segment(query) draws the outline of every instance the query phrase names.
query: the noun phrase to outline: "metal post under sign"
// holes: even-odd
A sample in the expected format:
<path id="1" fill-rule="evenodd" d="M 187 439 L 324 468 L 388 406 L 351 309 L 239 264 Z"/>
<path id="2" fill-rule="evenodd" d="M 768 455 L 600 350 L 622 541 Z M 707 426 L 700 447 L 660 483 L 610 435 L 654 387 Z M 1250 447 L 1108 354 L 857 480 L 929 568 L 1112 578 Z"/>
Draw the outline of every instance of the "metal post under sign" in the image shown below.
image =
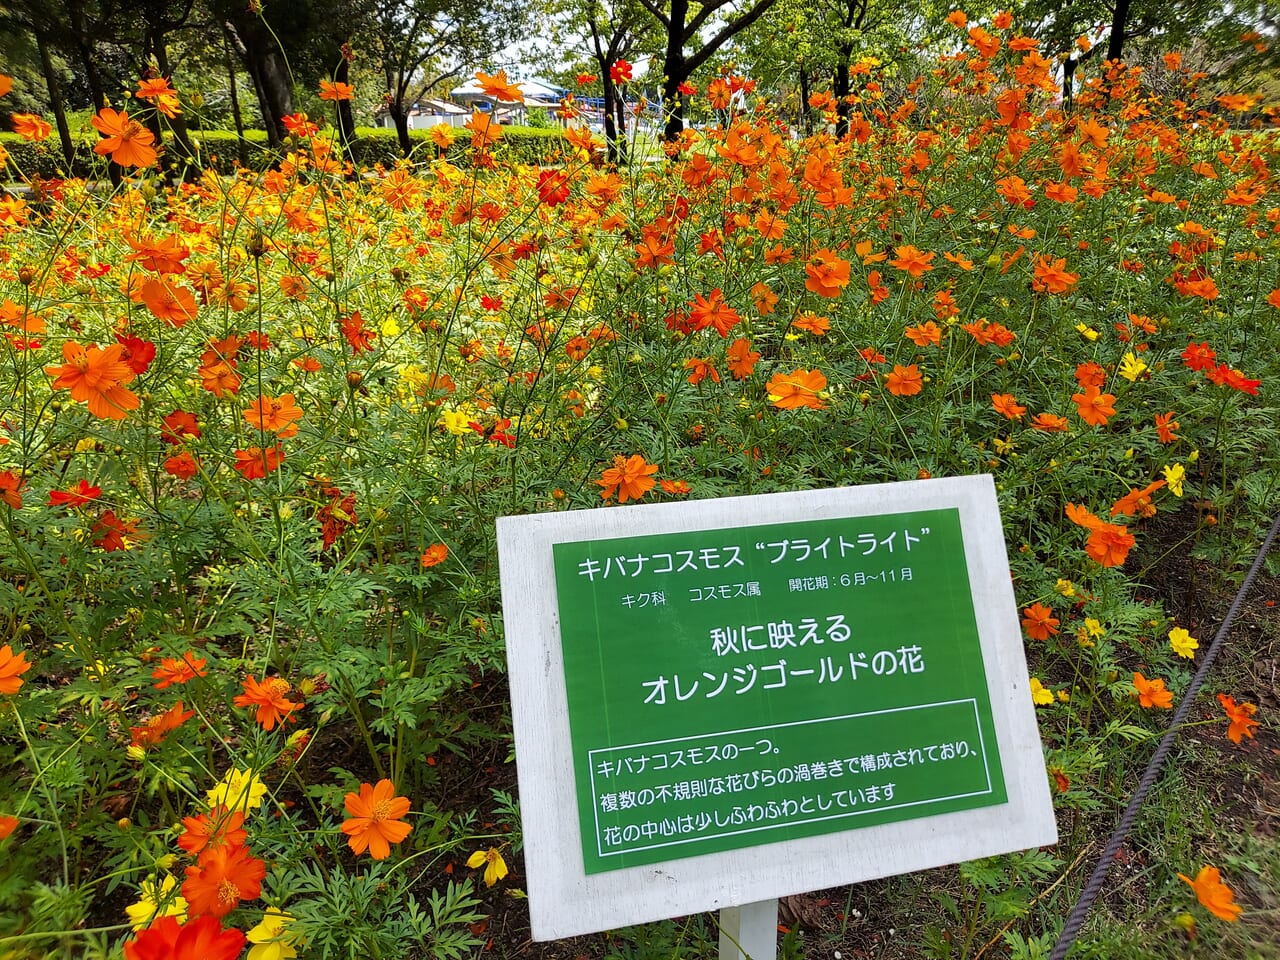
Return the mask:
<path id="1" fill-rule="evenodd" d="M 735 907 L 722 908 L 719 913 L 719 960 L 776 960 L 778 899 L 771 899 Z"/>

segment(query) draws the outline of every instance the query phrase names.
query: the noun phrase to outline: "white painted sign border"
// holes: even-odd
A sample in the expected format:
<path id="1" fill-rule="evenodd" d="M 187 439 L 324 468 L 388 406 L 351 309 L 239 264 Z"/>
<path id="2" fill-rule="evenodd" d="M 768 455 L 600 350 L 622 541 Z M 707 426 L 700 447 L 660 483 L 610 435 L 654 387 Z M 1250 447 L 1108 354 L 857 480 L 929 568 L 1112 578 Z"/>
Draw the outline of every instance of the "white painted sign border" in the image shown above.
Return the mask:
<path id="1" fill-rule="evenodd" d="M 1018 617 L 992 477 L 983 475 L 776 494 L 506 517 L 496 521 L 532 933 L 535 940 L 549 940 L 744 904 L 1056 843 L 1057 833 L 1030 691 Z M 583 870 L 552 548 L 560 543 L 948 508 L 958 509 L 997 743 L 1009 802 L 1004 804 L 589 875 Z"/>

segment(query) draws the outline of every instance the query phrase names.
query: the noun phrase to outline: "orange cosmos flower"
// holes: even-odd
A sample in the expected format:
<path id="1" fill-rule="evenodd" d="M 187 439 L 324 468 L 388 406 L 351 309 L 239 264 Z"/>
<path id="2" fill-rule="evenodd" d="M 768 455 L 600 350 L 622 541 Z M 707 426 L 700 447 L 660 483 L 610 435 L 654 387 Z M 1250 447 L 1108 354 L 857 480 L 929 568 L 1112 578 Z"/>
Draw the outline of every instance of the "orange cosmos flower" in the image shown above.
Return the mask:
<path id="1" fill-rule="evenodd" d="M 1260 725 L 1258 721 L 1251 719 L 1257 711 L 1257 706 L 1251 702 L 1236 703 L 1233 697 L 1220 693 L 1217 698 L 1231 722 L 1226 735 L 1236 744 L 1241 744 L 1243 735 L 1253 739 L 1253 728 Z"/>
<path id="2" fill-rule="evenodd" d="M 101 488 L 95 485 L 90 485 L 86 480 L 81 479 L 78 484 L 65 490 L 54 490 L 50 492 L 49 501 L 49 506 L 66 506 L 75 508 L 86 505 L 99 498 L 102 492 Z"/>
<path id="3" fill-rule="evenodd" d="M 1111 507 L 1111 516 L 1123 515 L 1128 516 L 1140 515 L 1145 518 L 1153 516 L 1157 511 L 1155 506 L 1151 499 L 1151 495 L 1166 485 L 1166 480 L 1160 479 L 1140 490 L 1132 488 L 1129 493 L 1117 500 Z"/>
<path id="4" fill-rule="evenodd" d="M 1031 422 L 1032 427 L 1043 432 L 1066 432 L 1069 428 L 1069 422 L 1063 417 L 1045 412 L 1036 415 Z"/>
<path id="5" fill-rule="evenodd" d="M 186 651 L 181 658 L 163 658 L 160 666 L 152 671 L 152 678 L 157 681 L 153 686 L 157 689 L 165 689 L 172 685 L 184 685 L 194 678 L 207 676 L 206 658 L 198 658 L 193 651 Z"/>
<path id="6" fill-rule="evenodd" d="M 1069 502 L 1065 509 L 1067 517 L 1074 523 L 1090 531 L 1090 536 L 1085 548 L 1087 554 L 1102 566 L 1118 566 L 1123 564 L 1136 541 L 1124 526 L 1103 521 L 1083 507 Z"/>
<path id="7" fill-rule="evenodd" d="M 402 821 L 409 811 L 411 804 L 407 797 L 395 796 L 394 784 L 386 778 L 373 785 L 362 783 L 358 793 L 346 793 L 343 803 L 349 817 L 341 826 L 342 832 L 348 836 L 348 845 L 357 856 L 367 849 L 374 860 L 381 860 L 390 856 L 390 844 L 402 842 L 412 830 L 411 825 Z"/>
<path id="8" fill-rule="evenodd" d="M 1045 640 L 1058 633 L 1059 619 L 1052 616 L 1052 609 L 1037 602 L 1023 610 L 1024 615 L 1021 623 L 1029 638 L 1035 640 Z"/>
<path id="9" fill-rule="evenodd" d="M 725 357 L 728 368 L 735 379 L 744 379 L 752 374 L 755 364 L 762 357 L 760 353 L 751 350 L 751 341 L 745 338 L 739 338 L 734 341 L 726 351 Z"/>
<path id="10" fill-rule="evenodd" d="M 992 394 L 991 398 L 994 409 L 1003 416 L 1011 420 L 1020 419 L 1026 412 L 1026 407 L 1018 404 L 1013 394 Z"/>
<path id="11" fill-rule="evenodd" d="M 1116 399 L 1114 395 L 1107 393 L 1101 393 L 1097 386 L 1090 385 L 1084 389 L 1083 393 L 1073 394 L 1072 399 L 1078 406 L 1078 415 L 1087 423 L 1094 426 L 1104 426 L 1115 413 L 1114 403 Z"/>
<path id="12" fill-rule="evenodd" d="M 238 707 L 256 707 L 255 721 L 267 731 L 274 729 L 276 725 L 282 723 L 303 705 L 285 699 L 291 688 L 289 682 L 278 676 L 266 678 L 260 683 L 251 676 L 246 676 L 243 686 L 244 693 L 235 697 L 232 702 Z"/>
<path id="13" fill-rule="evenodd" d="M 205 850 L 225 844 L 235 847 L 243 846 L 247 838 L 247 832 L 243 827 L 245 816 L 244 810 L 229 812 L 225 806 L 217 805 L 208 813 L 182 819 L 184 830 L 177 842 L 180 848 L 194 856 L 198 856 Z"/>
<path id="14" fill-rule="evenodd" d="M 135 94 L 137 98 L 148 100 L 154 100 L 156 108 L 167 117 L 173 118 L 182 113 L 179 103 L 177 91 L 170 87 L 168 78 L 158 78 L 140 81 L 139 87 Z"/>
<path id="15" fill-rule="evenodd" d="M 524 96 L 518 84 L 509 83 L 505 70 L 499 70 L 495 75 L 488 75 L 478 70 L 475 77 L 486 95 L 502 102 L 524 102 Z"/>
<path id="16" fill-rule="evenodd" d="M 683 368 L 690 371 L 687 380 L 691 385 L 696 385 L 709 377 L 715 383 L 720 383 L 720 376 L 718 372 L 707 358 L 688 358 L 684 363 Z"/>
<path id="17" fill-rule="evenodd" d="M 273 432 L 282 439 L 294 436 L 298 433 L 297 421 L 303 417 L 303 411 L 296 406 L 294 395 L 287 392 L 276 399 L 263 394 L 251 404 L 250 408 L 243 412 L 243 416 L 250 426 L 261 431 Z"/>
<path id="18" fill-rule="evenodd" d="M 822 297 L 837 298 L 850 281 L 850 263 L 829 249 L 823 248 L 812 254 L 805 266 L 806 276 L 805 288 Z"/>
<path id="19" fill-rule="evenodd" d="M 247 479 L 251 480 L 265 477 L 269 473 L 274 472 L 283 461 L 284 457 L 283 447 L 277 445 L 266 449 L 254 446 L 235 451 L 236 463 L 232 465 Z"/>
<path id="20" fill-rule="evenodd" d="M 140 726 L 130 727 L 131 739 L 131 746 L 145 749 L 160 744 L 168 733 L 178 728 L 188 719 L 194 715 L 195 711 L 183 711 L 183 703 L 180 699 L 168 711 L 152 717 Z"/>
<path id="21" fill-rule="evenodd" d="M 340 82 L 325 80 L 320 80 L 319 99 L 329 101 L 348 101 L 352 99 L 354 89 L 352 85 Z"/>
<path id="22" fill-rule="evenodd" d="M 20 824 L 19 818 L 9 815 L 4 815 L 0 814 L 0 840 L 4 840 L 13 833 Z"/>
<path id="23" fill-rule="evenodd" d="M 137 529 L 138 520 L 125 520 L 118 518 L 112 510 L 106 510 L 94 525 L 91 532 L 93 544 L 106 552 L 129 549 L 131 545 L 130 541 L 142 541 L 148 539 L 147 535 Z"/>
<path id="24" fill-rule="evenodd" d="M 11 471 L 0 471 L 0 501 L 6 504 L 13 510 L 20 510 L 23 504 L 22 491 L 25 486 L 25 482 L 21 476 Z"/>
<path id="25" fill-rule="evenodd" d="M 135 379 L 136 374 L 122 358 L 124 346 L 118 343 L 110 345 L 104 349 L 92 344 L 86 348 L 74 341 L 68 341 L 63 346 L 64 365 L 44 367 L 47 375 L 54 376 L 53 389 L 70 389 L 73 401 L 86 403 L 91 414 L 100 418 L 120 420 L 141 404 L 138 397 L 123 386 Z"/>
<path id="26" fill-rule="evenodd" d="M 933 270 L 932 261 L 936 256 L 933 252 L 926 253 L 911 245 L 895 246 L 896 259 L 889 261 L 890 265 L 909 274 L 914 278 L 920 278 L 924 273 Z"/>
<path id="27" fill-rule="evenodd" d="M 1164 681 L 1160 678 L 1149 680 L 1141 673 L 1135 671 L 1133 675 L 1133 683 L 1137 691 L 1140 707 L 1147 708 L 1172 709 L 1172 692 L 1165 689 Z"/>
<path id="28" fill-rule="evenodd" d="M 474 109 L 472 116 L 463 126 L 471 131 L 473 150 L 483 150 L 497 141 L 503 134 L 501 127 L 495 122 L 491 116 Z"/>
<path id="29" fill-rule="evenodd" d="M 1180 428 L 1180 424 L 1174 419 L 1175 415 L 1174 411 L 1169 411 L 1163 414 L 1156 414 L 1155 419 L 1155 424 L 1159 440 L 1163 444 L 1169 444 L 1175 442 L 1178 438 L 1175 431 Z"/>
<path id="30" fill-rule="evenodd" d="M 811 333 L 816 336 L 823 336 L 830 328 L 830 320 L 826 317 L 817 315 L 810 312 L 801 313 L 792 323 L 794 329 L 800 330 Z"/>
<path id="31" fill-rule="evenodd" d="M 13 84 L 13 81 L 11 76 L 0 74 L 0 96 L 4 96 L 11 92 Z"/>
<path id="32" fill-rule="evenodd" d="M 154 135 L 137 121 L 130 120 L 126 112 L 104 107 L 92 118 L 91 124 L 105 137 L 93 146 L 96 153 L 111 157 L 112 161 L 123 167 L 147 167 L 155 163 L 157 155 L 153 145 Z"/>
<path id="33" fill-rule="evenodd" d="M 720 288 L 714 288 L 705 299 L 701 294 L 695 294 L 695 300 L 689 306 L 689 317 L 694 329 L 701 330 L 712 326 L 722 337 L 727 336 L 730 329 L 740 321 L 740 315 L 726 303 Z"/>
<path id="34" fill-rule="evenodd" d="M 643 457 L 639 454 L 626 458 L 620 455 L 614 458 L 613 467 L 603 471 L 601 479 L 594 482 L 602 487 L 601 498 L 607 499 L 617 491 L 619 504 L 626 503 L 628 499 L 639 499 L 656 484 L 651 476 L 658 471 L 658 465 L 647 463 Z"/>
<path id="35" fill-rule="evenodd" d="M 923 388 L 923 378 L 916 364 L 905 366 L 895 364 L 894 369 L 885 377 L 885 384 L 890 393 L 896 396 L 913 396 L 920 393 Z"/>
<path id="36" fill-rule="evenodd" d="M 448 549 L 446 545 L 442 543 L 436 543 L 428 547 L 422 554 L 420 558 L 420 563 L 423 568 L 429 568 L 441 564 L 448 556 Z"/>
<path id="37" fill-rule="evenodd" d="M 16 693 L 24 682 L 20 675 L 26 672 L 34 665 L 25 660 L 25 651 L 19 651 L 15 654 L 10 645 L 6 644 L 0 648 L 0 694 L 10 695 Z"/>
<path id="38" fill-rule="evenodd" d="M 188 916 L 193 918 L 203 916 L 222 917 L 236 907 L 240 900 L 254 900 L 260 895 L 260 884 L 266 873 L 266 864 L 252 855 L 246 846 L 223 844 L 205 850 L 200 856 L 196 866 L 188 866 L 185 871 L 186 878 L 180 890 L 188 905 Z"/>
<path id="39" fill-rule="evenodd" d="M 768 398 L 779 409 L 793 409 L 805 407 L 817 410 L 825 409 L 826 404 L 818 394 L 828 386 L 825 376 L 818 370 L 797 369 L 788 374 L 776 373 L 766 386 Z"/>
<path id="40" fill-rule="evenodd" d="M 243 932 L 234 928 L 223 929 L 215 916 L 203 916 L 181 923 L 172 915 L 160 916 L 124 945 L 125 960 L 236 960 L 242 952 L 246 938 Z"/>
<path id="41" fill-rule="evenodd" d="M 942 331 L 934 321 L 930 320 L 923 324 L 919 324 L 905 328 L 904 335 L 918 346 L 922 347 L 931 346 L 940 346 Z"/>
<path id="42" fill-rule="evenodd" d="M 28 141 L 41 141 L 47 138 L 52 132 L 52 127 L 38 115 L 27 113 L 14 113 L 11 117 L 13 132 Z"/>
<path id="43" fill-rule="evenodd" d="M 194 293 L 188 287 L 172 285 L 164 278 L 148 278 L 139 291 L 142 302 L 153 315 L 177 328 L 181 328 L 188 320 L 195 317 L 198 309 Z"/>
<path id="44" fill-rule="evenodd" d="M 1067 272 L 1065 257 L 1052 260 L 1043 255 L 1038 255 L 1033 268 L 1033 290 L 1058 294 L 1068 292 L 1079 279 L 1079 275 Z"/>
<path id="45" fill-rule="evenodd" d="M 1221 882 L 1220 869 L 1210 866 L 1205 866 L 1198 873 L 1194 880 L 1178 872 L 1178 877 L 1192 887 L 1200 903 L 1216 916 L 1227 922 L 1236 922 L 1243 909 L 1235 903 L 1233 891 Z"/>

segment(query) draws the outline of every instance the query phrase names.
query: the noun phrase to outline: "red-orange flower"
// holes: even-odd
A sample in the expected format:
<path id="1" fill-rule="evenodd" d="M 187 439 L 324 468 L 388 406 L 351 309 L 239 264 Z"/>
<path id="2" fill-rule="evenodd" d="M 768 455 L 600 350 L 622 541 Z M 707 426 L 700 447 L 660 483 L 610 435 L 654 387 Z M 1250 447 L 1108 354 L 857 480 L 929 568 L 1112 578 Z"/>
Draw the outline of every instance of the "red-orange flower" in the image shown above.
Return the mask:
<path id="1" fill-rule="evenodd" d="M 52 133 L 52 127 L 38 115 L 27 113 L 13 113 L 11 117 L 13 132 L 28 141 L 41 141 L 47 138 Z"/>
<path id="2" fill-rule="evenodd" d="M 109 155 L 114 162 L 123 167 L 146 167 L 155 163 L 157 155 L 153 145 L 154 135 L 140 123 L 129 119 L 127 112 L 104 107 L 92 118 L 91 124 L 105 137 L 94 146 L 95 152 L 105 156 Z"/>
<path id="3" fill-rule="evenodd" d="M 244 932 L 234 928 L 222 929 L 220 921 L 214 916 L 202 916 L 180 924 L 173 915 L 160 916 L 124 945 L 125 960 L 236 960 L 241 954 L 246 938 Z"/>
<path id="4" fill-rule="evenodd" d="M 1140 706 L 1146 708 L 1172 709 L 1172 692 L 1165 689 L 1164 681 L 1158 678 L 1149 680 L 1141 673 L 1135 671 L 1133 675 L 1133 683 L 1137 692 Z"/>
<path id="5" fill-rule="evenodd" d="M 0 694 L 10 695 L 16 693 L 24 682 L 20 675 L 26 672 L 34 665 L 25 660 L 25 651 L 19 651 L 15 654 L 9 643 L 0 647 Z"/>
<path id="6" fill-rule="evenodd" d="M 152 717 L 139 726 L 130 726 L 131 746 L 145 748 L 159 745 L 168 733 L 178 728 L 194 714 L 195 710 L 183 711 L 183 703 L 180 699 L 168 710 Z"/>
<path id="7" fill-rule="evenodd" d="M 1135 544 L 1135 539 L 1123 525 L 1113 524 L 1102 520 L 1083 507 L 1075 504 L 1068 504 L 1065 509 L 1066 514 L 1071 521 L 1091 532 L 1085 548 L 1087 554 L 1101 565 L 1106 567 L 1123 565 L 1129 552 Z"/>
<path id="8" fill-rule="evenodd" d="M 49 501 L 49 506 L 61 506 L 78 507 L 83 506 L 99 498 L 102 492 L 101 488 L 95 485 L 90 485 L 86 480 L 81 479 L 78 484 L 65 490 L 54 490 L 50 492 Z"/>
<path id="9" fill-rule="evenodd" d="M 1244 736 L 1254 738 L 1253 729 L 1261 724 L 1252 718 L 1257 711 L 1257 706 L 1249 702 L 1236 703 L 1233 697 L 1221 693 L 1216 696 L 1231 722 L 1226 735 L 1235 743 L 1240 744 Z"/>
<path id="10" fill-rule="evenodd" d="M 735 379 L 744 379 L 752 374 L 756 363 L 761 357 L 761 353 L 751 350 L 751 341 L 745 338 L 739 338 L 731 343 L 725 354 L 726 364 Z"/>
<path id="11" fill-rule="evenodd" d="M 232 702 L 238 707 L 256 707 L 255 721 L 267 731 L 274 729 L 276 725 L 282 723 L 303 705 L 286 699 L 291 687 L 288 681 L 278 676 L 264 678 L 261 683 L 251 676 L 246 676 L 243 686 L 244 693 L 235 697 Z"/>
<path id="12" fill-rule="evenodd" d="M 320 100 L 335 101 L 350 101 L 355 91 L 352 85 L 341 82 L 325 80 L 321 80 L 319 96 Z"/>
<path id="13" fill-rule="evenodd" d="M 25 487 L 25 482 L 21 475 L 8 470 L 0 471 L 0 500 L 14 510 L 21 510 L 23 503 L 22 492 Z"/>
<path id="14" fill-rule="evenodd" d="M 614 458 L 613 467 L 603 471 L 601 479 L 594 482 L 602 487 L 601 498 L 606 500 L 617 491 L 619 504 L 626 503 L 628 499 L 639 499 L 656 484 L 652 476 L 658 471 L 658 465 L 646 463 L 644 457 L 637 454 L 627 458 L 620 455 Z"/>
<path id="15" fill-rule="evenodd" d="M 499 70 L 493 75 L 488 75 L 480 71 L 474 76 L 486 95 L 502 102 L 524 102 L 524 96 L 518 84 L 509 83 L 505 70 Z"/>
<path id="16" fill-rule="evenodd" d="M 163 658 L 160 665 L 152 671 L 152 678 L 157 681 L 153 686 L 157 689 L 165 689 L 172 685 L 183 685 L 197 677 L 204 677 L 209 672 L 205 669 L 207 661 L 205 658 L 198 658 L 193 651 L 186 651 L 181 658 Z"/>
<path id="17" fill-rule="evenodd" d="M 411 805 L 408 798 L 395 796 L 395 787 L 389 779 L 382 779 L 375 785 L 362 783 L 358 793 L 346 793 L 343 806 L 350 817 L 341 824 L 341 831 L 347 835 L 349 848 L 358 855 L 368 850 L 373 859 L 380 860 L 390 856 L 390 844 L 402 842 L 412 830 L 411 825 L 401 819 L 408 814 Z"/>
<path id="18" fill-rule="evenodd" d="M 1140 490 L 1132 488 L 1129 493 L 1117 500 L 1112 506 L 1110 512 L 1112 516 L 1122 515 L 1127 516 L 1138 515 L 1145 518 L 1153 516 L 1157 511 L 1151 497 L 1154 493 L 1166 485 L 1166 480 L 1160 479 Z"/>
<path id="19" fill-rule="evenodd" d="M 834 251 L 823 247 L 812 254 L 805 266 L 806 276 L 805 288 L 825 298 L 837 298 L 850 281 L 850 263 L 837 255 Z"/>
<path id="20" fill-rule="evenodd" d="M 1072 394 L 1072 399 L 1077 405 L 1079 416 L 1087 423 L 1094 426 L 1104 426 L 1115 413 L 1115 396 L 1108 393 L 1101 393 L 1097 386 L 1090 385 L 1085 388 L 1083 393 Z"/>
<path id="21" fill-rule="evenodd" d="M 918 324 L 905 328 L 904 335 L 920 347 L 931 346 L 939 346 L 941 342 L 942 331 L 934 321 L 930 320 L 923 324 Z"/>
<path id="22" fill-rule="evenodd" d="M 234 468 L 249 480 L 261 478 L 276 470 L 283 461 L 284 457 L 283 447 L 278 445 L 266 448 L 262 448 L 254 446 L 235 451 L 236 461 Z"/>
<path id="23" fill-rule="evenodd" d="M 1052 616 L 1052 609 L 1037 602 L 1023 610 L 1022 626 L 1031 640 L 1045 640 L 1058 633 L 1059 619 Z"/>
<path id="24" fill-rule="evenodd" d="M 885 378 L 885 385 L 891 394 L 898 396 L 913 396 L 919 394 L 923 388 L 923 377 L 917 366 L 913 364 L 906 366 L 895 364 L 894 368 Z"/>
<path id="25" fill-rule="evenodd" d="M 14 832 L 21 822 L 19 818 L 10 815 L 0 814 L 0 840 L 4 840 Z"/>
<path id="26" fill-rule="evenodd" d="M 236 907 L 240 900 L 254 900 L 260 895 L 260 884 L 266 873 L 265 862 L 252 856 L 247 847 L 223 844 L 208 848 L 200 855 L 197 865 L 185 868 L 186 879 L 182 885 L 181 891 L 188 904 L 188 915 L 193 918 L 203 916 L 222 917 Z"/>
<path id="27" fill-rule="evenodd" d="M 196 316 L 198 307 L 193 291 L 186 287 L 169 283 L 164 277 L 147 279 L 139 291 L 142 302 L 153 315 L 177 328 L 181 328 L 186 322 Z"/>
<path id="28" fill-rule="evenodd" d="M 991 398 L 994 410 L 1010 420 L 1020 419 L 1026 412 L 1026 407 L 1018 404 L 1013 394 L 992 394 Z"/>
<path id="29" fill-rule="evenodd" d="M 235 847 L 242 846 L 247 838 L 247 832 L 243 827 L 245 812 L 241 810 L 232 812 L 222 805 L 218 805 L 208 813 L 182 819 L 184 830 L 177 841 L 179 847 L 193 856 L 199 856 L 204 850 L 226 844 Z"/>
<path id="30" fill-rule="evenodd" d="M 1066 432 L 1069 428 L 1069 424 L 1066 418 L 1046 412 L 1042 412 L 1036 415 L 1031 422 L 1032 427 L 1043 432 Z"/>
<path id="31" fill-rule="evenodd" d="M 113 510 L 105 510 L 91 530 L 94 545 L 107 552 L 130 549 L 130 540 L 137 541 L 148 539 L 147 535 L 138 530 L 137 520 L 124 520 L 117 517 Z"/>
<path id="32" fill-rule="evenodd" d="M 1079 279 L 1079 275 L 1067 272 L 1065 257 L 1052 260 L 1043 255 L 1038 255 L 1034 265 L 1032 285 L 1037 292 L 1048 292 L 1054 294 L 1067 293 Z"/>
<path id="33" fill-rule="evenodd" d="M 1205 865 L 1198 873 L 1194 880 L 1178 872 L 1178 877 L 1192 887 L 1200 903 L 1216 916 L 1228 922 L 1236 922 L 1243 909 L 1235 902 L 1233 892 L 1222 882 L 1219 868 Z"/>
<path id="34" fill-rule="evenodd" d="M 423 568 L 429 568 L 441 564 L 448 556 L 448 549 L 446 545 L 442 543 L 437 543 L 429 546 L 422 554 L 420 558 L 420 563 Z"/>
<path id="35" fill-rule="evenodd" d="M 303 411 L 296 406 L 294 395 L 287 392 L 276 399 L 264 394 L 252 403 L 249 409 L 243 412 L 244 417 L 251 427 L 261 431 L 273 432 L 282 439 L 294 436 L 298 431 L 297 421 L 303 417 Z"/>
<path id="36" fill-rule="evenodd" d="M 825 403 L 819 395 L 827 386 L 826 377 L 818 370 L 797 369 L 788 374 L 776 373 L 766 386 L 768 399 L 779 409 L 794 409 L 803 407 L 818 410 L 825 409 Z"/>
<path id="37" fill-rule="evenodd" d="M 924 273 L 933 270 L 932 261 L 936 255 L 932 252 L 924 253 L 911 244 L 895 247 L 896 258 L 889 261 L 890 265 L 909 274 L 914 278 L 920 278 Z"/>
<path id="38" fill-rule="evenodd" d="M 56 378 L 52 385 L 53 389 L 70 389 L 73 401 L 86 403 L 91 414 L 97 417 L 119 420 L 141 404 L 138 397 L 123 386 L 135 379 L 136 374 L 122 358 L 124 347 L 119 343 L 102 348 L 92 344 L 86 348 L 74 341 L 68 341 L 63 346 L 64 365 L 45 367 L 45 373 Z"/>
<path id="39" fill-rule="evenodd" d="M 139 87 L 135 94 L 137 98 L 147 100 L 154 100 L 156 108 L 167 117 L 173 118 L 182 113 L 179 103 L 177 91 L 171 87 L 168 79 L 163 77 L 140 81 Z"/>
<path id="40" fill-rule="evenodd" d="M 740 321 L 740 315 L 725 302 L 722 291 L 715 287 L 705 299 L 701 294 L 695 294 L 695 301 L 689 305 L 689 317 L 694 329 L 701 330 L 712 326 L 722 337 L 727 336 L 730 329 Z"/>

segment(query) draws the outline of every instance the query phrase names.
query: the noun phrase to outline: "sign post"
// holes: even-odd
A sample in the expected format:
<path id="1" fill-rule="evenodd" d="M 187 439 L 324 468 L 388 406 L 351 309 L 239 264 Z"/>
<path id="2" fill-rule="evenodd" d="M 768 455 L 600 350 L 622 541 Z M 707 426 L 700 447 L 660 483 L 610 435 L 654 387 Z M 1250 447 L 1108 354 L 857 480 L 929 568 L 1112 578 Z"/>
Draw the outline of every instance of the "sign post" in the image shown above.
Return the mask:
<path id="1" fill-rule="evenodd" d="M 724 944 L 758 959 L 775 955 L 776 897 L 1055 842 L 1056 835 L 992 480 L 986 476 L 821 491 L 501 518 L 498 536 L 532 924 L 535 939 L 547 939 L 720 908 Z"/>

